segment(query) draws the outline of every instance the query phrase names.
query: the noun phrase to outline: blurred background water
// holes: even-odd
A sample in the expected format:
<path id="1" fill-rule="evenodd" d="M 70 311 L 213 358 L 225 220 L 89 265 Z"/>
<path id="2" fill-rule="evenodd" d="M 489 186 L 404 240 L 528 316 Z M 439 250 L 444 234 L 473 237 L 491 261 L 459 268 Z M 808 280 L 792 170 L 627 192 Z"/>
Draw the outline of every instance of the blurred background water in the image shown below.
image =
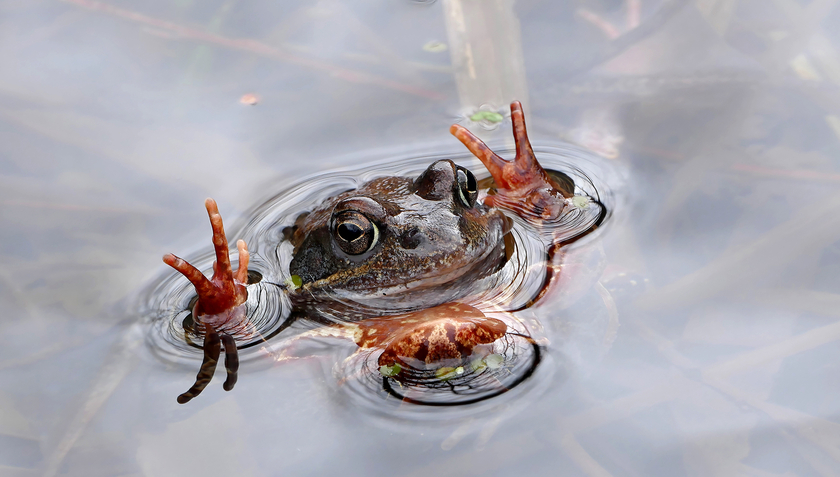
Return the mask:
<path id="1" fill-rule="evenodd" d="M 0 0 L 0 334 L 0 472 L 4 475 L 381 475 L 480 474 L 810 476 L 840 475 L 840 197 L 840 63 L 837 0 L 393 0 L 386 2 L 195 0 Z M 463 148 L 447 133 L 451 123 L 462 122 L 494 145 L 509 143 L 509 123 L 492 121 L 514 98 L 525 102 L 531 140 L 544 147 L 570 142 L 590 150 L 615 172 L 611 186 L 619 198 L 609 228 L 597 238 L 607 263 L 587 301 L 613 303 L 619 326 L 600 351 L 567 364 L 562 349 L 547 348 L 553 360 L 529 391 L 481 413 L 454 412 L 445 420 L 405 420 L 398 411 L 374 418 L 338 390 L 332 371 L 336 356 L 247 370 L 231 394 L 214 385 L 186 407 L 174 402 L 195 370 L 158 361 L 147 348 L 135 296 L 163 273 L 162 253 L 207 251 L 210 244 L 202 200 L 214 196 L 233 231 L 252 207 L 305 176 L 358 163 L 360 157 L 436 152 L 463 156 Z M 582 312 L 541 317 L 545 323 L 587 322 Z"/>

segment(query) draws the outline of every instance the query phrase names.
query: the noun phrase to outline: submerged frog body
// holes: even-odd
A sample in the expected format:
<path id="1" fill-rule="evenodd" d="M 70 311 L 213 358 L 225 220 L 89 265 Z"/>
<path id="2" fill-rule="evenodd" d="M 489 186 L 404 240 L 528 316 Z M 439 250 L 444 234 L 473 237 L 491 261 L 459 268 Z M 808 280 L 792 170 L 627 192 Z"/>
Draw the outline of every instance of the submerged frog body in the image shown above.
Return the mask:
<path id="1" fill-rule="evenodd" d="M 382 348 L 380 359 L 383 366 L 414 359 L 430 364 L 438 360 L 467 358 L 476 346 L 485 345 L 503 337 L 508 329 L 503 321 L 484 317 L 480 310 L 453 302 L 466 297 L 473 283 L 496 272 L 506 262 L 506 238 L 511 226 L 505 212 L 515 214 L 536 225 L 557 220 L 569 205 L 574 188 L 567 176 L 549 175 L 538 163 L 528 140 L 521 105 L 516 101 L 510 105 L 517 154 L 514 161 L 503 160 L 466 129 L 455 124 L 450 130 L 487 168 L 495 181 L 491 190 L 480 195 L 476 179 L 470 171 L 447 160 L 436 161 L 416 178 L 382 177 L 331 198 L 313 210 L 301 216 L 283 233 L 295 248 L 288 272 L 300 278 L 300 286 L 286 289 L 292 306 L 292 315 L 321 321 L 362 322 L 359 348 Z M 216 258 L 213 277 L 209 279 L 189 263 L 169 253 L 163 260 L 193 282 L 198 298 L 192 311 L 197 333 L 204 333 L 204 360 L 194 386 L 177 400 L 183 404 L 199 394 L 210 381 L 223 346 L 228 377 L 224 387 L 228 391 L 236 381 L 238 357 L 232 330 L 247 328 L 245 305 L 249 255 L 244 241 L 238 241 L 239 269 L 232 271 L 221 218 L 214 200 L 208 199 L 205 204 L 211 221 Z M 566 238 L 551 245 L 548 254 L 568 242 Z M 382 315 L 402 315 L 399 319 L 377 318 Z"/>

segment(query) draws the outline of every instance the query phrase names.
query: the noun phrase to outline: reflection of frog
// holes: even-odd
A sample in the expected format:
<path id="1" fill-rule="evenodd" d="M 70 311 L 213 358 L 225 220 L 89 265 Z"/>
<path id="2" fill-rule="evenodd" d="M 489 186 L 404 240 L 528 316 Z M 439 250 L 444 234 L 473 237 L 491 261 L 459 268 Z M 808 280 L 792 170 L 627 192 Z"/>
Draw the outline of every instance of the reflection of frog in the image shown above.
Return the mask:
<path id="1" fill-rule="evenodd" d="M 521 103 L 510 104 L 517 155 L 513 162 L 502 159 L 465 128 L 455 125 L 450 130 L 489 170 L 495 184 L 480 202 L 477 181 L 471 172 L 445 159 L 432 164 L 417 178 L 383 177 L 329 199 L 310 213 L 301 215 L 294 226 L 285 230 L 286 237 L 295 247 L 289 270 L 302 281 L 300 286 L 288 291 L 293 314 L 317 317 L 320 308 L 329 308 L 330 316 L 351 322 L 384 314 L 403 314 L 463 299 L 470 283 L 495 273 L 506 259 L 505 236 L 511 227 L 502 210 L 514 213 L 537 226 L 544 222 L 556 222 L 569 206 L 574 187 L 566 176 L 549 175 L 537 162 L 527 136 Z M 189 263 L 168 253 L 163 261 L 187 277 L 194 285 L 199 296 L 192 313 L 199 329 L 203 327 L 205 358 L 194 386 L 178 398 L 183 403 L 200 393 L 211 379 L 223 344 L 228 372 L 227 391 L 235 384 L 238 361 L 235 341 L 229 330 L 248 327 L 245 306 L 249 256 L 245 243 L 239 240 L 239 269 L 233 273 L 228 254 L 228 245 L 215 201 L 208 199 L 206 205 L 210 218 L 216 255 L 213 278 L 209 279 Z M 470 354 L 463 343 L 487 343 L 504 334 L 498 323 L 486 338 L 458 337 L 458 355 Z M 388 350 L 401 349 L 400 338 Z M 466 334 L 483 328 L 465 326 Z M 417 334 L 403 333 L 407 341 Z M 377 310 L 374 315 L 365 315 L 365 310 Z M 417 322 L 407 318 L 406 326 Z"/>

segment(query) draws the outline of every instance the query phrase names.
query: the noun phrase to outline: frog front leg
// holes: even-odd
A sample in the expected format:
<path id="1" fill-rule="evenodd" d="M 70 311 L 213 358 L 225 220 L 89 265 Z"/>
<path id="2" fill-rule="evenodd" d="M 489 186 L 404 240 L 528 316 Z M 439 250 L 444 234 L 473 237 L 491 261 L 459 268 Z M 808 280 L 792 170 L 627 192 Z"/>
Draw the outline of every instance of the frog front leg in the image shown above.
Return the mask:
<path id="1" fill-rule="evenodd" d="M 566 280 L 573 275 L 568 271 L 572 266 L 562 248 L 596 229 L 603 219 L 605 210 L 601 206 L 601 213 L 588 229 L 569 235 L 565 229 L 556 226 L 561 220 L 561 216 L 573 209 L 574 185 L 570 178 L 561 174 L 547 172 L 538 162 L 528 139 L 523 110 L 520 102 L 514 101 L 510 106 L 516 153 L 514 161 L 507 161 L 496 154 L 482 141 L 461 125 L 453 125 L 450 130 L 486 167 L 493 177 L 497 190 L 495 194 L 489 194 L 484 201 L 486 205 L 499 207 L 513 212 L 550 234 L 551 243 L 547 250 L 545 283 L 538 295 L 527 304 L 526 308 L 540 300 L 555 287 L 555 282 Z"/>
<path id="2" fill-rule="evenodd" d="M 495 182 L 497 190 L 496 194 L 487 196 L 484 204 L 513 211 L 522 217 L 528 219 L 553 221 L 561 215 L 567 204 L 566 199 L 574 193 L 549 174 L 545 170 L 538 162 L 528 139 L 523 110 L 520 101 L 513 101 L 510 106 L 516 153 L 514 161 L 507 161 L 496 154 L 482 141 L 461 125 L 453 125 L 449 131 L 464 144 L 475 156 L 479 158 L 491 174 Z"/>
<path id="3" fill-rule="evenodd" d="M 209 279 L 199 270 L 184 260 L 172 254 L 164 255 L 163 261 L 183 275 L 192 283 L 195 288 L 198 298 L 192 311 L 198 329 L 204 328 L 204 359 L 193 386 L 186 392 L 178 396 L 178 402 L 184 404 L 202 392 L 212 378 L 223 346 L 225 350 L 225 365 L 228 375 L 223 387 L 227 391 L 233 389 L 237 378 L 239 360 L 235 339 L 227 331 L 239 327 L 246 322 L 245 303 L 248 295 L 247 288 L 249 254 L 245 240 L 238 240 L 239 262 L 236 272 L 232 271 L 229 255 L 228 243 L 216 202 L 209 197 L 205 202 L 213 233 L 212 237 L 216 258 L 213 265 L 213 276 Z"/>

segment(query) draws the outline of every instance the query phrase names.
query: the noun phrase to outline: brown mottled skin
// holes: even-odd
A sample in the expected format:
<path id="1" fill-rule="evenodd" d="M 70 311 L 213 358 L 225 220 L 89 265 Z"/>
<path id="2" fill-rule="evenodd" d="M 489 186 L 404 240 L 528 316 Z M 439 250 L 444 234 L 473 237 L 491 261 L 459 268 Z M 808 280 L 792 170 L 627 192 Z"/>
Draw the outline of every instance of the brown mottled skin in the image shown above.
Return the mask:
<path id="1" fill-rule="evenodd" d="M 448 302 L 463 296 L 461 289 L 468 287 L 474 279 L 494 273 L 505 260 L 503 235 L 509 231 L 508 221 L 500 210 L 477 203 L 467 207 L 460 198 L 456 178 L 457 166 L 448 159 L 434 163 L 416 179 L 401 177 L 386 177 L 373 180 L 356 189 L 332 198 L 307 215 L 303 221 L 286 232 L 295 247 L 289 274 L 301 276 L 304 286 L 289 293 L 294 309 L 310 317 L 316 316 L 326 303 L 333 317 L 338 312 L 343 320 L 357 321 L 366 317 L 357 315 L 359 308 L 386 309 L 396 313 L 422 309 Z M 336 243 L 336 216 L 348 208 L 362 213 L 377 225 L 378 239 L 369 251 L 356 255 L 345 253 Z"/>
<path id="2" fill-rule="evenodd" d="M 295 247 L 289 273 L 302 277 L 303 286 L 288 293 L 295 311 L 310 317 L 329 307 L 332 317 L 360 322 L 360 334 L 356 340 L 360 347 L 385 346 L 379 364 L 394 363 L 400 357 L 411 357 L 427 363 L 468 356 L 476 345 L 491 343 L 507 333 L 505 324 L 463 304 L 450 303 L 462 297 L 469 284 L 498 270 L 505 260 L 504 237 L 511 228 L 501 209 L 532 219 L 554 219 L 560 215 L 571 192 L 566 184 L 560 184 L 538 164 L 527 136 L 521 103 L 510 104 L 517 155 L 513 162 L 502 159 L 465 128 L 454 124 L 449 131 L 483 162 L 495 180 L 495 194 L 487 195 L 483 204 L 475 201 L 477 190 L 464 185 L 476 183 L 473 176 L 447 159 L 435 162 L 417 178 L 387 177 L 372 180 L 359 188 L 334 197 L 298 220 L 284 232 Z M 205 326 L 212 349 L 205 349 L 205 362 L 193 388 L 178 399 L 186 403 L 206 386 L 220 352 L 214 329 L 224 325 L 225 316 L 233 316 L 248 296 L 246 290 L 248 254 L 244 241 L 238 241 L 239 269 L 232 273 L 221 217 L 212 198 L 205 202 L 211 221 L 216 252 L 214 275 L 210 280 L 185 261 L 168 253 L 163 260 L 191 280 L 199 294 L 193 317 Z M 372 318 L 359 312 L 367 308 L 405 314 L 400 318 Z M 235 352 L 221 334 L 227 356 L 234 360 Z"/>
<path id="3" fill-rule="evenodd" d="M 391 366 L 406 357 L 412 358 L 428 364 L 451 359 L 462 359 L 471 355 L 474 347 L 480 344 L 489 344 L 504 336 L 507 330 L 506 324 L 498 319 L 485 317 L 484 313 L 472 306 L 460 303 L 448 303 L 406 315 L 381 318 L 372 318 L 359 323 L 353 340 L 361 348 L 385 348 L 377 361 L 380 366 Z"/>

